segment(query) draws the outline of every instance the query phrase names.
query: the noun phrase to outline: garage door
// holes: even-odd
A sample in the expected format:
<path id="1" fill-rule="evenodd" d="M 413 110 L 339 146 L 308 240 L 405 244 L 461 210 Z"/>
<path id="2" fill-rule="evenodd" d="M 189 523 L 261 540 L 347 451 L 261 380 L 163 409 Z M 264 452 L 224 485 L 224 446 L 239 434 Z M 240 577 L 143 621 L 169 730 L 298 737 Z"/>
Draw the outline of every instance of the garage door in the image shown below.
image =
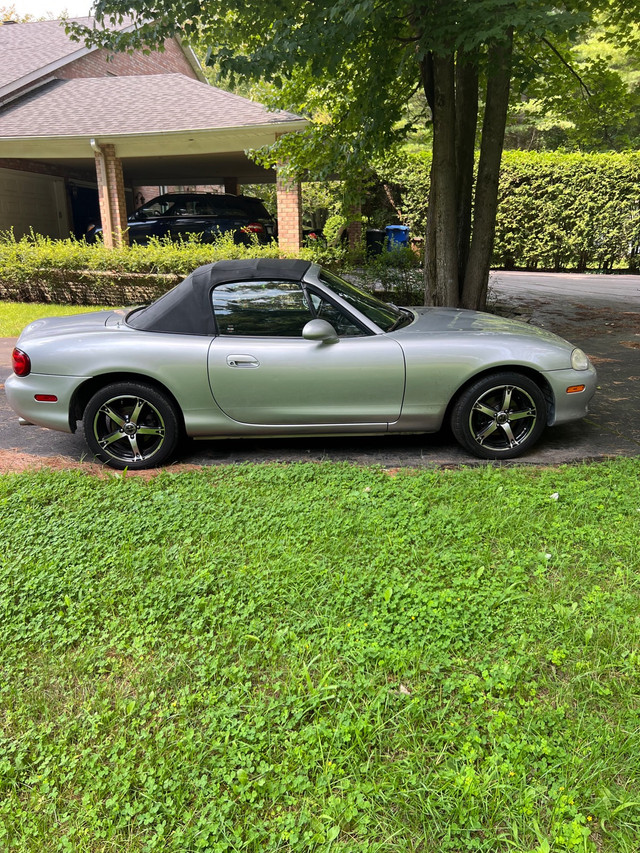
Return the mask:
<path id="1" fill-rule="evenodd" d="M 37 233 L 55 238 L 69 237 L 69 219 L 64 181 L 62 178 L 7 169 L 0 169 L 0 230 L 4 231 L 12 228 L 17 239 L 32 230 Z"/>

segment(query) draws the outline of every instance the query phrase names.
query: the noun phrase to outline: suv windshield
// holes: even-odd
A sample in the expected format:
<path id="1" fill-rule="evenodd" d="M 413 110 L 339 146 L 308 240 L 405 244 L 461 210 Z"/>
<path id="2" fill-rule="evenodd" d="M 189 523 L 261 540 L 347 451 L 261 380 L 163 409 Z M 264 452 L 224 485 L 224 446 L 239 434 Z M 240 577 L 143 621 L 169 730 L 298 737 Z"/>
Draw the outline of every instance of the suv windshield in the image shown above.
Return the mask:
<path id="1" fill-rule="evenodd" d="M 408 325 L 413 319 L 411 312 L 382 301 L 328 271 L 323 269 L 319 274 L 319 280 L 325 284 L 334 292 L 359 311 L 380 328 L 386 332 Z"/>

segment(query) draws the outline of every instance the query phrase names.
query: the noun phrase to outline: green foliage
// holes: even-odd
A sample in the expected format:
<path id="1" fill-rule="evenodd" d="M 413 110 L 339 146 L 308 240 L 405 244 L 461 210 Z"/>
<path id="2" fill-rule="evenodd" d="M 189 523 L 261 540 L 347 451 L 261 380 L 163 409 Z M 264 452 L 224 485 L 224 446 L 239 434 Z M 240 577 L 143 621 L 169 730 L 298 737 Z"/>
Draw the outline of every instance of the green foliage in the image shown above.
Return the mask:
<path id="1" fill-rule="evenodd" d="M 353 279 L 354 283 L 373 292 L 380 298 L 401 305 L 424 305 L 424 273 L 420 265 L 422 259 L 410 248 L 399 247 L 367 258 L 366 263 L 355 266 L 347 276 Z"/>
<path id="2" fill-rule="evenodd" d="M 373 153 L 381 154 L 416 130 L 423 131 L 429 119 L 423 94 L 416 105 L 415 94 L 422 89 L 420 65 L 426 55 L 476 51 L 481 72 L 486 72 L 487 45 L 504 39 L 513 27 L 517 36 L 513 87 L 518 99 L 531 86 L 533 98 L 550 98 L 543 109 L 557 112 L 554 98 L 569 96 L 573 118 L 587 133 L 590 120 L 611 130 L 631 104 L 615 82 L 620 79 L 617 68 L 606 74 L 611 65 L 605 46 L 596 51 L 593 43 L 600 35 L 617 50 L 619 64 L 627 62 L 638 42 L 638 0 L 601 0 L 507 4 L 500 0 L 470 3 L 459 0 L 439 4 L 401 0 L 390 4 L 348 0 L 310 3 L 299 0 L 281 0 L 275 17 L 272 8 L 257 2 L 203 2 L 196 11 L 191 3 L 160 0 L 153 4 L 138 1 L 133 11 L 129 0 L 101 0 L 96 5 L 97 16 L 135 13 L 138 25 L 129 33 L 104 33 L 97 29 L 71 27 L 83 39 L 118 49 L 161 45 L 167 36 L 179 35 L 193 43 L 206 61 L 212 82 L 255 98 L 275 108 L 291 110 L 315 120 L 304 134 L 285 134 L 265 157 L 267 162 L 288 159 L 299 174 L 309 169 L 317 177 L 327 177 L 336 170 L 357 185 Z M 579 116 L 581 98 L 574 97 L 577 80 L 567 67 L 575 65 L 593 87 L 593 103 Z M 581 36 L 590 37 L 591 53 L 580 52 Z M 564 62 L 550 49 L 552 44 Z"/>
<path id="3" fill-rule="evenodd" d="M 577 40 L 572 32 L 530 47 L 522 52 L 512 91 L 512 117 L 507 130 L 507 147 L 593 151 L 604 150 L 624 150 L 640 147 L 640 99 L 638 51 L 616 37 L 596 18 L 595 25 Z M 632 39 L 637 39 L 640 29 L 636 24 L 628 24 Z"/>
<path id="4" fill-rule="evenodd" d="M 636 459 L 575 468 L 390 472 L 327 464 L 222 467 L 146 480 L 129 475 L 42 474 L 0 477 L 0 668 L 0 848 L 18 853 L 136 851 L 371 851 L 555 851 L 634 851 L 640 831 L 637 698 L 640 685 L 640 468 Z"/>
<path id="5" fill-rule="evenodd" d="M 73 240 L 54 240 L 36 235 L 16 241 L 11 233 L 0 234 L 0 293 L 4 298 L 28 301 L 67 301 L 82 304 L 130 304 L 155 298 L 199 266 L 219 260 L 264 257 L 287 257 L 293 255 L 280 250 L 276 243 L 265 247 L 255 242 L 247 246 L 236 245 L 231 236 L 223 235 L 214 244 L 203 244 L 195 240 L 177 242 L 152 240 L 148 246 L 136 245 L 119 249 L 107 249 L 101 244 L 89 244 Z M 345 254 L 339 247 L 331 248 L 320 244 L 303 248 L 294 256 L 332 266 L 344 260 Z"/>
<path id="6" fill-rule="evenodd" d="M 340 241 L 341 236 L 348 223 L 346 217 L 340 214 L 336 214 L 329 217 L 324 225 L 323 234 L 324 237 L 330 245 L 337 245 Z"/>
<path id="7" fill-rule="evenodd" d="M 344 189 L 342 181 L 304 181 L 301 186 L 303 226 L 321 233 L 328 217 L 342 212 L 344 205 Z M 277 201 L 275 185 L 243 185 L 243 191 L 246 195 L 259 196 L 273 216 L 277 216 Z"/>
<path id="8" fill-rule="evenodd" d="M 101 243 L 91 244 L 74 240 L 57 240 L 37 235 L 16 240 L 10 232 L 4 232 L 0 237 L 0 277 L 11 275 L 21 280 L 31 279 L 36 271 L 61 268 L 79 270 L 85 269 L 118 272 L 153 273 L 174 273 L 185 275 L 200 265 L 222 259 L 265 256 L 277 257 L 281 254 L 276 244 L 272 246 L 260 246 L 257 242 L 247 246 L 237 245 L 229 235 L 223 235 L 213 244 L 203 244 L 196 239 L 179 242 L 153 239 L 147 246 L 136 244 L 118 249 L 107 249 Z"/>
<path id="9" fill-rule="evenodd" d="M 423 236 L 425 232 L 429 197 L 431 164 L 432 158 L 430 151 L 406 149 L 389 156 L 376 164 L 376 171 L 394 202 L 394 215 L 401 223 L 408 226 L 413 236 Z"/>
<path id="10" fill-rule="evenodd" d="M 493 263 L 500 268 L 586 269 L 595 268 L 607 271 L 616 266 L 638 269 L 640 245 L 640 153 L 598 154 L 504 151 L 502 161 Z M 410 226 L 412 235 L 421 236 L 425 230 L 429 193 L 430 153 L 414 151 L 390 158 L 378 167 L 378 173 L 392 195 L 396 210 L 401 212 L 401 220 Z"/>
<path id="11" fill-rule="evenodd" d="M 499 213 L 497 218 L 494 258 L 498 266 L 554 269 L 558 270 L 570 268 L 581 271 L 591 267 L 608 270 L 619 264 L 636 270 L 640 243 L 640 153 L 595 155 L 505 152 L 501 172 Z"/>

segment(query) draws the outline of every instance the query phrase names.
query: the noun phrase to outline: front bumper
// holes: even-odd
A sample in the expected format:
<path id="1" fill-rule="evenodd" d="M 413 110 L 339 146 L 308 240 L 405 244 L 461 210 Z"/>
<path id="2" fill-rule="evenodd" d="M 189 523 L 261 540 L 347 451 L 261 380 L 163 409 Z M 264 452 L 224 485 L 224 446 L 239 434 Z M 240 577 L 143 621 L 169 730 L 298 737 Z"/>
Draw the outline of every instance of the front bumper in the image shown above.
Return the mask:
<path id="1" fill-rule="evenodd" d="M 587 415 L 589 403 L 594 395 L 597 387 L 597 374 L 592 365 L 589 369 L 582 371 L 572 369 L 548 371 L 544 374 L 552 390 L 555 404 L 549 414 L 548 425 L 557 425 L 582 418 Z M 584 384 L 584 391 L 568 393 L 566 389 Z"/>

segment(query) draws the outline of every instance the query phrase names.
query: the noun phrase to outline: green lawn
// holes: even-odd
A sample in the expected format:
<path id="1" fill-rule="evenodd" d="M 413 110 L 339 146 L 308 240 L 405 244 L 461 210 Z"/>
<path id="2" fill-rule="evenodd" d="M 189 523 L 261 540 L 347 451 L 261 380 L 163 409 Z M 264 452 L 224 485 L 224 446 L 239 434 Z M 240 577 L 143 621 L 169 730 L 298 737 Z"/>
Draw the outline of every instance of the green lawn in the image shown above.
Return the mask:
<path id="1" fill-rule="evenodd" d="M 34 320 L 42 317 L 59 316 L 64 316 L 92 311 L 104 310 L 102 306 L 80 306 L 67 304 L 63 305 L 48 303 L 21 303 L 0 301 L 0 337 L 17 337 L 24 327 Z"/>
<path id="2" fill-rule="evenodd" d="M 377 469 L 324 464 L 221 467 L 151 479 L 112 474 L 102 481 L 77 471 L 0 477 L 0 851 L 329 851 L 539 851 L 638 851 L 640 822 L 640 459 L 555 469 L 495 468 L 390 473 Z"/>

